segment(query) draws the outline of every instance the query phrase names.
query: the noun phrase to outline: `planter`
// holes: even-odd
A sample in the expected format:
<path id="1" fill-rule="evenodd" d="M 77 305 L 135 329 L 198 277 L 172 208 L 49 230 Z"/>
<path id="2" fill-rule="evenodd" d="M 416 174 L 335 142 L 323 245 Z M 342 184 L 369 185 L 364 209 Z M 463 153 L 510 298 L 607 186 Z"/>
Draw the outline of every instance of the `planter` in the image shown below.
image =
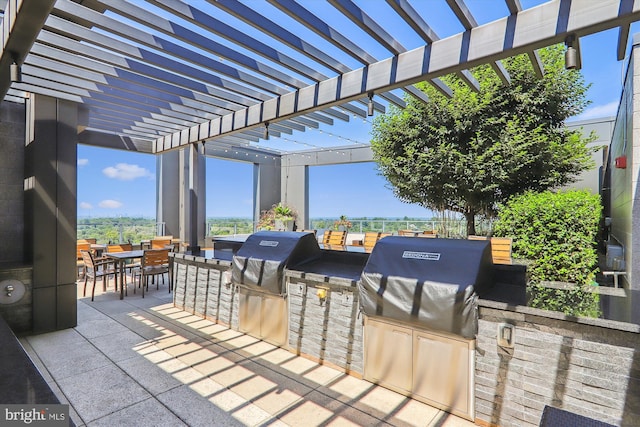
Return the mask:
<path id="1" fill-rule="evenodd" d="M 293 225 L 294 221 L 293 219 L 289 220 L 277 220 L 276 218 L 275 223 L 275 229 L 279 231 L 293 231 Z"/>

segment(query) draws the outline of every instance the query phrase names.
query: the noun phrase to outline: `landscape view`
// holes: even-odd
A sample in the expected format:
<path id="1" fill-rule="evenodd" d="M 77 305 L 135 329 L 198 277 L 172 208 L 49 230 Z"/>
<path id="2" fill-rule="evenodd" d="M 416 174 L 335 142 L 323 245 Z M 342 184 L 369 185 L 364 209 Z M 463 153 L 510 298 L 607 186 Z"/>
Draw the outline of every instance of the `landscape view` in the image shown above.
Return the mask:
<path id="1" fill-rule="evenodd" d="M 157 223 L 154 218 L 134 217 L 87 217 L 78 219 L 77 239 L 96 238 L 99 243 L 108 243 L 129 242 L 136 244 L 145 239 L 150 239 L 156 235 L 162 235 L 166 234 L 163 223 Z M 347 218 L 351 225 L 347 231 L 354 233 L 363 233 L 369 231 L 378 231 L 390 233 L 395 233 L 399 230 L 409 229 L 419 231 L 432 230 L 451 237 L 462 236 L 464 232 L 465 221 L 455 218 L 442 218 L 434 217 L 429 219 L 408 217 L 399 218 L 367 217 L 353 218 Z M 215 218 L 209 217 L 207 221 L 206 237 L 215 236 L 227 236 L 251 234 L 256 231 L 253 220 L 249 218 L 232 217 L 226 218 Z M 336 224 L 339 218 L 311 218 L 310 223 L 310 229 L 317 230 L 320 234 L 323 230 L 338 228 Z M 488 225 L 481 223 L 476 226 L 481 230 L 487 229 Z"/>

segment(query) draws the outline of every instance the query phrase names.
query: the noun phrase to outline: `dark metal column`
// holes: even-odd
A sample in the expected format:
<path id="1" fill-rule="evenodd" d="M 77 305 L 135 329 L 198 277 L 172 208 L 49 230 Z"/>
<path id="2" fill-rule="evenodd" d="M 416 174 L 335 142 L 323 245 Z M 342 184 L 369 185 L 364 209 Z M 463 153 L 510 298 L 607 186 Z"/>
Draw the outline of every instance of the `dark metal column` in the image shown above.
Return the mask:
<path id="1" fill-rule="evenodd" d="M 180 236 L 181 240 L 189 244 L 189 250 L 194 251 L 199 251 L 204 244 L 206 215 L 206 165 L 205 158 L 200 152 L 200 148 L 198 144 L 193 144 L 180 151 Z"/>
<path id="2" fill-rule="evenodd" d="M 27 129 L 25 153 L 25 249 L 27 262 L 33 262 L 33 331 L 38 332 L 62 329 L 76 326 L 77 319 L 76 312 L 77 301 L 76 282 L 77 164 L 77 107 L 75 103 L 33 94 L 27 103 Z"/>

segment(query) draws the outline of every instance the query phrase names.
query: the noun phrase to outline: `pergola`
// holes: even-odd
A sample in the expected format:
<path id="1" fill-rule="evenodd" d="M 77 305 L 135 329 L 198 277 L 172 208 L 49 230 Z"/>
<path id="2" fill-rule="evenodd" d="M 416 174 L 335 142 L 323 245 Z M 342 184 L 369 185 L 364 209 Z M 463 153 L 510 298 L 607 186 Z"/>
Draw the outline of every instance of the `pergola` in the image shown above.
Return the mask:
<path id="1" fill-rule="evenodd" d="M 447 95 L 452 91 L 437 78 L 447 73 L 457 73 L 472 87 L 479 85 L 467 69 L 488 62 L 506 85 L 510 78 L 499 60 L 527 52 L 538 75 L 544 72 L 535 49 L 560 42 L 577 48 L 579 64 L 579 37 L 619 26 L 618 59 L 624 58 L 630 24 L 639 17 L 633 2 L 614 0 L 551 1 L 523 10 L 519 0 L 495 1 L 496 20 L 480 26 L 463 0 L 412 3 L 401 0 L 303 2 L 285 0 L 242 3 L 236 0 L 188 2 L 178 0 L 100 1 L 43 0 L 31 1 L 9 0 L 4 9 L 0 88 L 7 99 L 24 98 L 28 92 L 80 103 L 82 115 L 77 142 L 158 154 L 206 140 L 206 147 L 240 146 L 256 151 L 281 154 L 291 150 L 264 141 L 266 134 L 277 136 L 367 115 L 369 108 L 383 112 L 386 105 L 404 106 L 403 94 L 426 99 L 412 84 L 425 80 Z M 453 14 L 459 22 L 459 32 L 441 39 L 429 24 L 429 15 Z M 10 64 L 19 64 L 22 74 L 20 81 L 11 82 Z"/>
<path id="2" fill-rule="evenodd" d="M 566 64 L 580 68 L 580 37 L 618 27 L 617 58 L 624 59 L 631 22 L 640 20 L 640 3 L 627 0 L 553 0 L 525 9 L 518 0 L 493 1 L 490 22 L 478 22 L 472 11 L 474 3 L 461 0 L 410 1 L 406 0 L 340 0 L 314 1 L 274 0 L 242 2 L 235 0 L 182 1 L 178 0 L 0 0 L 3 12 L 0 63 L 0 94 L 5 99 L 3 106 L 24 104 L 26 137 L 24 183 L 26 237 L 56 234 L 50 243 L 25 243 L 26 262 L 33 260 L 34 282 L 71 286 L 75 278 L 54 276 L 67 262 L 46 254 L 73 252 L 76 211 L 76 147 L 78 143 L 157 155 L 157 220 L 167 224 L 168 231 L 196 247 L 204 240 L 204 158 L 210 156 L 254 162 L 254 215 L 283 199 L 298 208 L 302 228 L 308 223 L 308 169 L 309 165 L 372 160 L 370 147 L 343 138 L 338 144 L 349 156 L 338 156 L 325 145 L 289 144 L 286 135 L 305 140 L 304 131 L 381 113 L 390 105 L 404 108 L 406 95 L 425 101 L 427 96 L 413 85 L 424 81 L 448 96 L 452 91 L 438 77 L 454 72 L 474 89 L 479 85 L 468 69 L 488 63 L 506 85 L 511 80 L 500 60 L 519 54 L 527 54 L 536 73 L 545 73 L 535 49 L 563 42 L 571 51 Z M 456 27 L 435 30 L 445 18 Z M 314 156 L 295 156 L 296 152 L 312 149 Z M 47 278 L 41 280 L 36 273 L 46 271 Z"/>

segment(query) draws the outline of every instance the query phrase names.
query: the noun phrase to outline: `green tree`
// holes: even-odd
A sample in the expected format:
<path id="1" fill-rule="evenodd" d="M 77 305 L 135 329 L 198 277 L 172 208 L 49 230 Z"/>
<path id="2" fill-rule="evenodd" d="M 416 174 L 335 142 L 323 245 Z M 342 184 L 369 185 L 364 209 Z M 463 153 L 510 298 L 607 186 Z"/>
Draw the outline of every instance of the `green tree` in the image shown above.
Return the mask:
<path id="1" fill-rule="evenodd" d="M 576 131 L 568 131 L 563 124 L 565 119 L 582 112 L 588 103 L 586 93 L 588 87 L 579 71 L 565 70 L 561 45 L 539 50 L 545 73 L 543 78 L 536 77 L 528 57 L 523 55 L 503 60 L 512 82 L 504 86 L 489 65 L 472 70 L 480 85 L 480 91 L 476 92 L 454 75 L 441 77 L 453 90 L 453 97 L 447 98 L 428 84 L 417 85 L 427 94 L 429 101 L 425 103 L 408 97 L 406 109 L 392 107 L 388 114 L 378 116 L 374 121 L 371 144 L 380 172 L 391 185 L 396 197 L 405 202 L 418 204 L 428 209 L 459 212 L 466 217 L 468 234 L 475 234 L 475 219 L 478 215 L 494 217 L 498 204 L 512 196 L 529 190 L 540 191 L 565 185 L 574 181 L 579 173 L 594 166 L 587 143 L 593 140 L 592 136 L 584 138 Z"/>

